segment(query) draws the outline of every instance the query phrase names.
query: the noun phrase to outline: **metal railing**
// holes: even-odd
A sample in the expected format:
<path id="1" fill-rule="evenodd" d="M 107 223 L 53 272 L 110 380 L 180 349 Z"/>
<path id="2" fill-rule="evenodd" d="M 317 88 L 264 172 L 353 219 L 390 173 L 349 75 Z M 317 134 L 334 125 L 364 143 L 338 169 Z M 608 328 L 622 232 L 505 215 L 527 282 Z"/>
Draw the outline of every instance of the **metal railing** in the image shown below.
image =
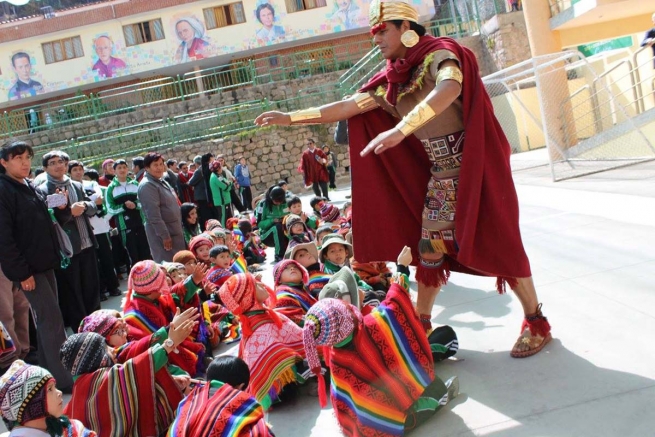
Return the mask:
<path id="1" fill-rule="evenodd" d="M 570 104 L 574 115 L 572 119 L 564 118 L 562 122 L 576 126 L 578 138 L 587 138 L 607 130 L 628 119 L 655 107 L 655 101 L 652 96 L 655 91 L 653 71 L 654 58 L 650 56 L 639 56 L 650 51 L 651 47 L 643 47 L 635 51 L 632 55 L 618 61 L 595 78 L 588 84 L 575 91 L 564 103 Z M 572 132 L 576 130 L 565 129 L 565 132 Z M 587 98 L 580 98 L 584 92 Z M 569 138 L 570 142 L 577 139 Z"/>

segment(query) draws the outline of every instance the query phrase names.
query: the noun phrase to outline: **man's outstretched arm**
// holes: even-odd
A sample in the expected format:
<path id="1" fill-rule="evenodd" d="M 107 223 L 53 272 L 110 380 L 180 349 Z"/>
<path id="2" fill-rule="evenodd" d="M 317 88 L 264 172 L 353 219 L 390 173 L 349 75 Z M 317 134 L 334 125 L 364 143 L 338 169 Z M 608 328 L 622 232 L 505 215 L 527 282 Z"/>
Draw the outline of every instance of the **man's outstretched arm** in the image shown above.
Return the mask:
<path id="1" fill-rule="evenodd" d="M 378 105 L 372 97 L 366 93 L 358 93 L 345 100 L 340 101 L 327 104 L 317 108 L 310 108 L 298 111 L 287 113 L 276 111 L 268 111 L 258 116 L 255 120 L 255 124 L 259 126 L 264 126 L 279 125 L 284 126 L 304 124 L 319 124 L 332 123 L 350 118 L 354 116 L 378 107 Z"/>

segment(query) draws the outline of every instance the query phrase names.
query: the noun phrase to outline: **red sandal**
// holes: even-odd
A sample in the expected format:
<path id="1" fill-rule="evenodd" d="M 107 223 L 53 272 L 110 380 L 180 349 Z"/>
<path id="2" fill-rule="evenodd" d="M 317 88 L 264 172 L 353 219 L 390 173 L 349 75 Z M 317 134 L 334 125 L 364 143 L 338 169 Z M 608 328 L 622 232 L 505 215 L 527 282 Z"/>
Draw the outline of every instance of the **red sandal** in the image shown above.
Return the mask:
<path id="1" fill-rule="evenodd" d="M 546 317 L 542 314 L 541 310 L 542 304 L 539 304 L 535 313 L 530 315 L 526 315 L 521 328 L 521 334 L 514 346 L 510 354 L 513 358 L 525 358 L 536 354 L 542 350 L 552 339 L 551 331 L 551 327 Z M 517 350 L 522 345 L 528 345 L 530 349 L 522 350 Z"/>

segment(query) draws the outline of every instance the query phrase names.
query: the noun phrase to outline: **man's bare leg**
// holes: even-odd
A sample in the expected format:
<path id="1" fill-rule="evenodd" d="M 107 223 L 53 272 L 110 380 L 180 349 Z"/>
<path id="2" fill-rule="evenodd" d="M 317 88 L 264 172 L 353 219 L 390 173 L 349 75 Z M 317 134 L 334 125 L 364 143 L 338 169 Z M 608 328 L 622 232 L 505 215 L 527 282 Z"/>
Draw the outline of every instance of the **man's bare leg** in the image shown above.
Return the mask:
<path id="1" fill-rule="evenodd" d="M 541 307 L 538 300 L 532 277 L 525 278 L 516 278 L 517 282 L 517 286 L 513 290 L 521 303 L 525 314 L 522 331 L 512 350 L 511 355 L 516 358 L 521 358 L 530 356 L 539 352 L 551 339 L 550 326 L 547 320 L 541 313 Z"/>

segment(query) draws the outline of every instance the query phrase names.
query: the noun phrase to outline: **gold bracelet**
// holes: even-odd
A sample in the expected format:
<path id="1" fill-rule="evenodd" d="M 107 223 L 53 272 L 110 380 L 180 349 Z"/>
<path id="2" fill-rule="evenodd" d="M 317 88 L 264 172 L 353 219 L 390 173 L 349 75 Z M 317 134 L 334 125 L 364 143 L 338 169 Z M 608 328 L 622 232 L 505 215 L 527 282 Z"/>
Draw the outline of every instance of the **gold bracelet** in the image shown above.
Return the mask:
<path id="1" fill-rule="evenodd" d="M 300 110 L 289 113 L 291 120 L 291 125 L 298 124 L 311 124 L 311 120 L 316 120 L 321 118 L 321 112 L 319 108 L 310 108 L 306 109 Z"/>
<path id="2" fill-rule="evenodd" d="M 436 113 L 426 101 L 421 101 L 415 108 L 406 115 L 396 126 L 406 137 L 422 127 L 436 117 Z"/>
<path id="3" fill-rule="evenodd" d="M 441 82 L 445 80 L 453 80 L 458 82 L 461 87 L 463 80 L 463 75 L 461 71 L 458 67 L 452 66 L 448 66 L 439 70 L 436 80 L 437 86 Z"/>
<path id="4" fill-rule="evenodd" d="M 374 98 L 368 93 L 357 93 L 352 96 L 352 98 L 362 112 L 366 112 L 379 106 L 378 105 Z"/>

